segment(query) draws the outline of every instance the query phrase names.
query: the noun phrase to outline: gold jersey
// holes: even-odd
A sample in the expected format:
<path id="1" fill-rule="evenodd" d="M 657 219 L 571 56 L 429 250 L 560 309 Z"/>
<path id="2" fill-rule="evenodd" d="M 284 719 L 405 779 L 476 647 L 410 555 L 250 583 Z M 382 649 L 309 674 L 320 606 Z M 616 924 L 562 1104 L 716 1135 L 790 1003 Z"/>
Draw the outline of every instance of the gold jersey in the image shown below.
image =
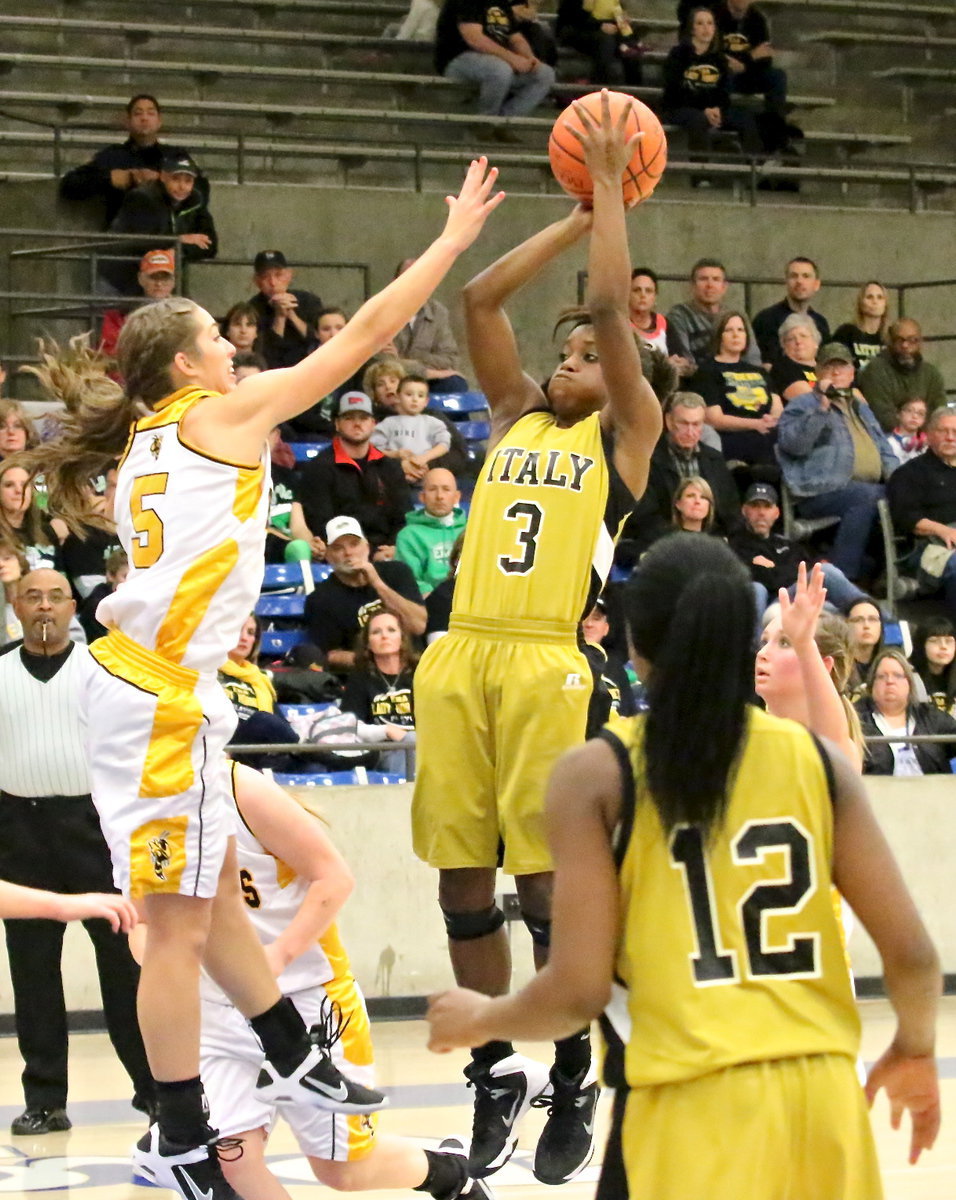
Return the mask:
<path id="1" fill-rule="evenodd" d="M 184 439 L 181 423 L 189 409 L 212 394 L 195 388 L 182 388 L 156 405 L 152 413 L 135 421 L 118 471 L 115 508 L 118 536 L 130 560 L 129 578 L 98 605 L 97 619 L 108 628 L 116 628 L 139 645 L 172 663 L 207 674 L 214 674 L 236 642 L 242 622 L 254 606 L 261 587 L 269 482 L 267 451 L 255 467 L 232 463 L 197 448 Z"/>
<path id="2" fill-rule="evenodd" d="M 614 545 L 634 500 L 612 465 L 610 440 L 602 431 L 597 413 L 567 427 L 560 427 L 550 410 L 537 410 L 521 416 L 488 455 L 477 480 L 455 587 L 453 614 L 502 622 L 526 620 L 574 627 L 592 605 L 611 569 Z"/>
<path id="3" fill-rule="evenodd" d="M 666 840 L 655 808 L 642 785 L 641 746 L 644 716 L 620 719 L 601 734 L 616 748 L 626 780 L 617 852 L 623 910 L 613 996 L 602 1022 L 608 1042 L 606 1077 L 611 1085 L 634 1087 L 680 1082 L 743 1063 L 819 1054 L 858 1055 L 860 1029 L 838 923 L 830 895 L 833 845 L 833 814 L 829 771 L 816 742 L 803 727 L 750 709 L 746 738 L 724 824 L 706 840 L 695 826 L 681 825 Z"/>

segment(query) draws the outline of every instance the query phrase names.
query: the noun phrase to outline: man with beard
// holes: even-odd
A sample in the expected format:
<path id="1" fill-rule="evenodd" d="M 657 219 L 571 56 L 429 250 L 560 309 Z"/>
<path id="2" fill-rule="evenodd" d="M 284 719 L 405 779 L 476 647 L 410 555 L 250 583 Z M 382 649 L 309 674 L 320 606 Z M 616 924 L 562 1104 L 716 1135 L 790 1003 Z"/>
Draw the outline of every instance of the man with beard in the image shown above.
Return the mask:
<path id="1" fill-rule="evenodd" d="M 924 400 L 929 413 L 946 402 L 945 388 L 940 370 L 924 360 L 922 354 L 923 339 L 920 325 L 914 319 L 902 318 L 889 325 L 887 347 L 872 359 L 859 375 L 858 385 L 884 430 L 890 433 L 896 425 L 900 406 L 908 401 L 918 398 Z"/>

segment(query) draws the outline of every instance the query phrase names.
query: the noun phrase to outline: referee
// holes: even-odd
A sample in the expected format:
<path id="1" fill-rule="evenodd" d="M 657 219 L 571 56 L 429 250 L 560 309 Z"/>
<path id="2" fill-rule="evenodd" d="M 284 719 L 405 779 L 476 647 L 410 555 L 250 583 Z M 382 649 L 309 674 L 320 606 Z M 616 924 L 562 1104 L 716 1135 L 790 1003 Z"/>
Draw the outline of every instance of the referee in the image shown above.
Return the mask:
<path id="1" fill-rule="evenodd" d="M 22 578 L 14 606 L 23 629 L 23 640 L 0 650 L 0 877 L 18 884 L 65 893 L 114 892 L 110 857 L 91 798 L 80 716 L 80 684 L 90 664 L 87 647 L 70 642 L 68 632 L 75 609 L 68 580 L 55 570 L 37 569 Z M 26 1109 L 12 1122 L 11 1133 L 32 1135 L 67 1130 L 68 1038 L 61 969 L 64 924 L 49 919 L 5 921 L 5 936 L 13 988 L 18 1045 L 25 1064 L 22 1079 Z M 114 933 L 105 919 L 91 919 L 83 923 L 93 943 L 107 1029 L 114 1047 L 134 1085 L 133 1105 L 147 1112 L 153 1104 L 153 1086 L 137 1022 L 135 1001 L 138 973 L 125 935 Z"/>

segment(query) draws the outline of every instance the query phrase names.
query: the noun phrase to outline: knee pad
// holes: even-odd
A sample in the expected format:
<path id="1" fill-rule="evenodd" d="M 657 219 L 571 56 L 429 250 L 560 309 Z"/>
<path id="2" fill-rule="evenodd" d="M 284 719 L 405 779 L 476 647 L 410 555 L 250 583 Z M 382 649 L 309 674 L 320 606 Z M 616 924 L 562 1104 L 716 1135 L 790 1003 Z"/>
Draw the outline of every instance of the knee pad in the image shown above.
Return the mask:
<path id="1" fill-rule="evenodd" d="M 460 941 L 476 940 L 496 932 L 501 928 L 505 921 L 504 913 L 496 904 L 492 904 L 489 908 L 475 912 L 451 912 L 441 909 L 448 937 L 453 940 Z"/>
<path id="2" fill-rule="evenodd" d="M 548 919 L 536 918 L 522 912 L 522 919 L 530 933 L 532 940 L 535 945 L 546 949 L 550 947 L 552 920 Z"/>

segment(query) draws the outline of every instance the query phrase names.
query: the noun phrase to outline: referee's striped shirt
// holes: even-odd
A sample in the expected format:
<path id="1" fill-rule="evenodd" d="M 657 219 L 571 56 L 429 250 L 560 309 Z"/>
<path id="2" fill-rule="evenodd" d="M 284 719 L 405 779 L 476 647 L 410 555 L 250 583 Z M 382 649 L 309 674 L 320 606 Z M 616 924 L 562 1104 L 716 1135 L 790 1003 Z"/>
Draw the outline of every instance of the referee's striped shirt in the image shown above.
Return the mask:
<path id="1" fill-rule="evenodd" d="M 71 643 L 59 654 L 44 656 L 29 653 L 20 644 L 5 648 L 0 654 L 0 791 L 22 797 L 77 796 L 90 794 L 90 783 L 81 713 L 83 681 L 92 664 L 87 646 Z"/>

